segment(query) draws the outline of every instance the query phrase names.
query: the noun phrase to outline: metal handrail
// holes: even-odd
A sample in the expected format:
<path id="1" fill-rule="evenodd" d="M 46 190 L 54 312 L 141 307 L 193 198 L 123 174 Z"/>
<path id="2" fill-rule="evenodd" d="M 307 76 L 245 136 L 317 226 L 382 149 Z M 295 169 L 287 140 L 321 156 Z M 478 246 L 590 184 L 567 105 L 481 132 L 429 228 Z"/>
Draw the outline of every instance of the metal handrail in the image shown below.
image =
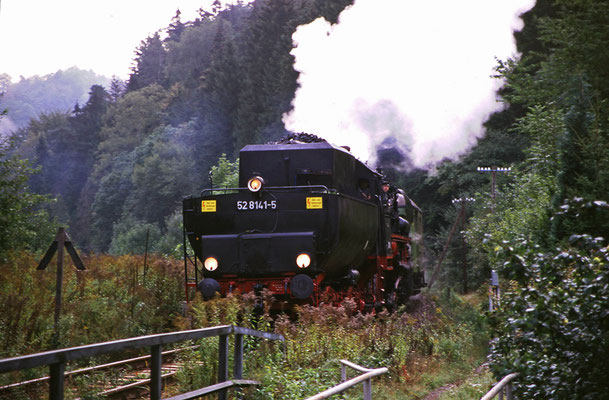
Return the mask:
<path id="1" fill-rule="evenodd" d="M 224 325 L 216 327 L 144 336 L 45 352 L 0 360 L 0 373 L 15 371 L 48 365 L 50 369 L 50 380 L 49 391 L 51 400 L 63 399 L 65 366 L 67 362 L 92 357 L 103 354 L 148 347 L 151 349 L 151 381 L 150 385 L 151 399 L 156 400 L 161 399 L 161 370 L 162 346 L 178 342 L 219 336 L 219 351 L 218 382 L 228 381 L 228 335 L 235 334 L 235 340 L 233 372 L 235 379 L 241 379 L 243 371 L 243 334 L 273 340 L 286 341 L 282 335 L 229 325 Z M 220 399 L 226 398 L 226 393 L 221 393 Z"/>
<path id="2" fill-rule="evenodd" d="M 323 185 L 301 185 L 299 186 L 275 186 L 263 187 L 262 191 L 275 190 L 287 190 L 291 191 L 304 190 L 320 190 L 329 193 L 333 192 L 327 186 Z M 200 197 L 202 197 L 207 193 L 219 192 L 238 191 L 246 191 L 250 192 L 248 188 L 209 188 L 201 190 Z"/>
<path id="3" fill-rule="evenodd" d="M 519 373 L 513 373 L 506 376 L 499 382 L 486 394 L 480 400 L 490 400 L 499 395 L 499 399 L 502 400 L 503 398 L 503 390 L 505 387 L 506 400 L 513 400 L 513 391 L 512 382 L 515 378 L 519 376 Z"/>
<path id="4" fill-rule="evenodd" d="M 343 383 L 333 387 L 306 399 L 307 400 L 317 400 L 326 399 L 335 394 L 341 393 L 354 386 L 362 382 L 363 382 L 364 400 L 371 400 L 372 396 L 371 383 L 371 378 L 388 372 L 388 369 L 385 367 L 374 369 L 365 368 L 345 360 L 340 360 L 341 364 L 341 376 Z M 364 372 L 364 374 L 346 381 L 346 366 L 354 369 L 360 372 Z"/>

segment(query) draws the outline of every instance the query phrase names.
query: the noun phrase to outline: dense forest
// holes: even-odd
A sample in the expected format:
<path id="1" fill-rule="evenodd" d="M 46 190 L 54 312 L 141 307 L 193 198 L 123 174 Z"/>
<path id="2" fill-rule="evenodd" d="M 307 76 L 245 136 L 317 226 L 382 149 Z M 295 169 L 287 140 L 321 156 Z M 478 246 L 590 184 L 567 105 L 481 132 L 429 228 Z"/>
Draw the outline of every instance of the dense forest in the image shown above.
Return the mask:
<path id="1" fill-rule="evenodd" d="M 489 318 L 496 338 L 491 349 L 491 366 L 498 376 L 511 371 L 522 371 L 526 384 L 519 386 L 523 398 L 607 398 L 602 363 L 608 350 L 609 254 L 606 240 L 609 236 L 609 22 L 609 0 L 537 0 L 535 7 L 523 15 L 524 28 L 515 34 L 519 57 L 497 61 L 496 76 L 505 81 L 500 93 L 506 109 L 491 116 L 485 125 L 486 134 L 468 154 L 425 170 L 391 168 L 409 161 L 387 148 L 378 154 L 379 163 L 390 178 L 406 190 L 424 210 L 430 271 L 446 245 L 447 257 L 439 272 L 441 283 L 463 290 L 478 288 L 496 268 L 505 282 L 504 309 Z M 107 87 L 92 85 L 87 101 L 68 112 L 43 113 L 17 132 L 12 143 L 3 143 L 0 156 L 2 251 L 21 246 L 38 247 L 37 232 L 50 232 L 59 223 L 65 224 L 81 249 L 94 252 L 141 253 L 148 232 L 153 251 L 170 255 L 181 241 L 180 200 L 208 185 L 208 173 L 224 154 L 218 169 L 229 170 L 243 144 L 273 141 L 286 133 L 280 117 L 290 109 L 298 79 L 293 67 L 291 36 L 296 27 L 322 16 L 333 22 L 351 0 L 259 0 L 201 11 L 198 19 L 183 23 L 178 11 L 168 27 L 143 40 L 137 50 L 131 74 L 126 83 L 115 79 Z M 510 172 L 477 172 L 480 167 L 510 167 Z M 476 202 L 451 202 L 454 198 L 476 198 Z M 452 226 L 459 226 L 454 237 L 450 233 Z"/>
<path id="2" fill-rule="evenodd" d="M 83 103 L 87 102 L 89 88 L 95 84 L 110 86 L 111 80 L 92 71 L 79 70 L 76 66 L 47 75 L 26 78 L 22 76 L 19 82 L 13 83 L 9 75 L 0 73 L 0 101 L 3 109 L 10 110 L 10 113 L 0 120 L 0 136 L 7 135 L 17 129 L 26 127 L 31 119 L 35 119 L 44 113 L 49 113 L 54 111 L 67 112 L 71 111 L 76 103 Z"/>

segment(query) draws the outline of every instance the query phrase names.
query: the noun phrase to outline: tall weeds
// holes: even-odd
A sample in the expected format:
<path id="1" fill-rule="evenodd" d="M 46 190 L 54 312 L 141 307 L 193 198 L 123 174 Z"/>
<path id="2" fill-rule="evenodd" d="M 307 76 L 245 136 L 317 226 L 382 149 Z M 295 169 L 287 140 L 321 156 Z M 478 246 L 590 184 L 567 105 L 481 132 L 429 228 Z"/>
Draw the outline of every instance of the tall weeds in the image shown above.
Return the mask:
<path id="1" fill-rule="evenodd" d="M 461 365 L 469 370 L 475 348 L 486 341 L 481 314 L 473 307 L 454 295 L 442 298 L 421 297 L 411 313 L 382 311 L 376 315 L 357 312 L 355 303 L 348 300 L 338 307 L 328 305 L 298 307 L 293 315 L 280 315 L 273 318 L 269 315 L 271 297 L 263 296 L 264 311 L 256 314 L 254 305 L 256 300 L 252 294 L 242 295 L 235 293 L 223 298 L 218 298 L 205 302 L 200 299 L 192 303 L 188 317 L 182 320 L 183 327 L 195 328 L 225 324 L 235 324 L 282 334 L 285 338 L 285 344 L 250 338 L 246 343 L 245 377 L 262 381 L 261 387 L 248 393 L 248 399 L 299 399 L 318 393 L 340 382 L 340 359 L 345 359 L 369 368 L 389 367 L 389 374 L 383 378 L 385 386 L 397 387 L 401 394 L 408 393 L 410 384 L 416 386 L 425 374 L 433 374 L 435 369 L 451 365 Z M 206 376 L 206 385 L 215 382 L 215 370 L 205 360 L 217 356 L 217 340 L 208 341 L 201 346 L 202 363 L 192 367 L 188 376 Z M 442 382 L 427 381 L 422 383 L 431 388 Z M 190 390 L 190 378 L 183 381 L 183 389 Z M 354 399 L 361 395 L 361 389 L 353 391 Z"/>
<path id="2" fill-rule="evenodd" d="M 43 271 L 36 271 L 38 259 L 28 253 L 14 253 L 0 267 L 0 304 L 2 308 L 0 315 L 0 358 L 34 353 L 56 348 L 70 347 L 177 329 L 172 321 L 181 313 L 180 302 L 183 298 L 183 266 L 180 261 L 157 257 L 150 258 L 144 280 L 143 256 L 126 256 L 116 257 L 105 255 L 82 256 L 86 271 L 77 271 L 67 256 L 64 265 L 64 276 L 61 314 L 58 325 L 59 337 L 54 339 L 54 314 L 56 273 L 55 260 Z M 0 375 L 0 384 L 30 377 L 38 372 L 25 370 L 20 377 Z"/>
<path id="3" fill-rule="evenodd" d="M 206 301 L 199 297 L 190 303 L 187 314 L 182 315 L 183 285 L 183 266 L 180 261 L 157 257 L 151 257 L 144 277 L 143 257 L 95 255 L 82 257 L 88 270 L 79 272 L 65 259 L 63 305 L 59 326 L 59 343 L 53 343 L 53 313 L 55 289 L 55 267 L 51 264 L 46 271 L 36 271 L 37 259 L 29 253 L 15 253 L 0 268 L 0 300 L 3 312 L 0 316 L 0 358 L 44 351 L 55 346 L 68 347 L 173 330 L 191 329 L 230 324 L 282 334 L 286 343 L 244 337 L 245 357 L 244 378 L 262 381 L 260 388 L 244 390 L 247 399 L 293 399 L 304 398 L 329 388 L 340 381 L 340 359 L 345 359 L 368 368 L 389 367 L 389 373 L 381 378 L 374 398 L 385 399 L 415 397 L 417 385 L 432 388 L 444 383 L 443 372 L 456 365 L 468 367 L 476 347 L 485 341 L 480 314 L 472 305 L 453 295 L 436 297 L 427 295 L 411 303 L 408 312 L 365 314 L 358 312 L 355 302 L 347 300 L 340 306 L 298 307 L 289 315 L 271 315 L 272 296 L 266 291 L 260 296 L 236 293 Z M 180 354 L 184 366 L 178 374 L 179 391 L 191 390 L 216 383 L 217 377 L 218 337 L 200 340 L 197 347 Z M 49 371 L 43 369 L 25 371 L 18 375 L 0 375 L 0 384 L 31 378 Z M 359 398 L 362 388 L 347 393 L 344 398 Z M 88 360 L 93 364 L 106 360 Z"/>

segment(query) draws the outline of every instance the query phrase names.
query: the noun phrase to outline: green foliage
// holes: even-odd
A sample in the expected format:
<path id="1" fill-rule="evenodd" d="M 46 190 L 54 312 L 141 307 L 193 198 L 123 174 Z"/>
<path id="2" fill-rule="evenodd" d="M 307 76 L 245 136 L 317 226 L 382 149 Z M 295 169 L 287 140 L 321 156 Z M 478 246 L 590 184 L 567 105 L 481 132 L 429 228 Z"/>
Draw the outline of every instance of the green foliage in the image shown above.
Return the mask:
<path id="1" fill-rule="evenodd" d="M 605 360 L 607 356 L 609 329 L 606 303 L 609 299 L 609 257 L 601 239 L 574 235 L 569 246 L 544 253 L 530 242 L 522 241 L 501 247 L 500 255 L 505 261 L 505 270 L 514 281 L 508 292 L 504 294 L 500 308 L 491 317 L 492 326 L 497 339 L 493 340 L 490 359 L 492 369 L 498 377 L 510 372 L 520 372 L 518 391 L 521 398 L 586 399 L 596 399 L 607 398 L 607 382 L 605 374 Z"/>
<path id="2" fill-rule="evenodd" d="M 197 170 L 193 162 L 191 147 L 196 132 L 191 125 L 185 124 L 176 128 L 170 127 L 163 127 L 156 130 L 131 152 L 122 154 L 115 158 L 110 170 L 101 180 L 93 205 L 93 223 L 97 230 L 93 243 L 96 248 L 106 250 L 110 240 L 117 240 L 117 235 L 123 234 L 139 223 L 156 227 L 160 234 L 167 230 L 166 220 L 180 206 L 182 198 L 200 188 Z M 112 249 L 116 252 L 130 251 L 125 246 Z M 113 224 L 118 224 L 113 231 Z"/>
<path id="3" fill-rule="evenodd" d="M 609 298 L 607 246 L 602 237 L 609 238 L 609 209 L 607 205 L 609 156 L 606 151 L 609 139 L 607 104 L 609 97 L 606 63 L 609 56 L 606 45 L 609 38 L 608 19 L 609 3 L 605 1 L 560 1 L 544 2 L 537 10 L 542 17 L 532 21 L 539 33 L 537 40 L 528 42 L 529 49 L 521 60 L 509 60 L 500 64 L 498 70 L 507 80 L 504 96 L 509 103 L 524 106 L 526 111 L 513 128 L 530 139 L 531 145 L 526 152 L 527 160 L 519 166 L 514 185 L 503 188 L 494 217 L 479 211 L 468 232 L 478 255 L 509 279 L 498 312 L 490 316 L 495 337 L 490 358 L 492 370 L 498 378 L 509 372 L 520 372 L 518 388 L 520 398 L 585 399 L 608 398 L 604 363 L 608 334 L 606 305 Z"/>
<path id="4" fill-rule="evenodd" d="M 154 243 L 158 242 L 161 236 L 160 228 L 153 224 L 139 222 L 128 218 L 114 225 L 113 234 L 113 238 L 108 251 L 112 255 L 135 254 L 143 254 L 147 251 L 152 253 L 155 249 Z"/>
<path id="5" fill-rule="evenodd" d="M 609 177 L 606 172 L 609 162 L 609 157 L 604 149 L 609 145 L 609 137 L 607 103 L 609 99 L 609 89 L 605 65 L 609 56 L 605 43 L 609 40 L 608 17 L 609 4 L 605 1 L 582 0 L 573 2 L 556 1 L 552 12 L 542 12 L 547 15 L 536 22 L 539 29 L 539 42 L 543 51 L 531 53 L 519 61 L 509 60 L 500 64 L 498 70 L 507 80 L 505 99 L 511 103 L 519 103 L 528 108 L 528 112 L 519 123 L 518 129 L 528 131 L 532 135 L 533 145 L 529 154 L 529 166 L 557 180 L 552 205 L 556 210 L 566 198 L 580 197 L 606 199 L 609 188 Z M 553 235 L 558 239 L 567 238 L 574 229 L 594 227 L 594 221 L 574 221 L 558 217 L 553 223 Z"/>
<path id="6" fill-rule="evenodd" d="M 525 238 L 546 249 L 553 248 L 557 240 L 564 240 L 574 233 L 586 233 L 607 237 L 607 221 L 596 215 L 563 213 L 549 220 L 548 216 L 558 209 L 567 198 L 597 199 L 606 201 L 609 188 L 609 177 L 606 172 L 609 165 L 609 157 L 606 151 L 609 137 L 607 105 L 609 89 L 606 80 L 597 79 L 607 73 L 599 70 L 599 63 L 609 55 L 604 44 L 609 36 L 606 24 L 607 2 L 594 2 L 586 1 L 568 2 L 556 1 L 551 7 L 545 1 L 533 10 L 541 18 L 527 17 L 535 28 L 527 32 L 538 32 L 538 37 L 526 43 L 527 50 L 522 59 L 499 62 L 498 71 L 507 81 L 502 97 L 513 107 L 521 107 L 524 112 L 508 130 L 529 140 L 529 146 L 524 152 L 526 159 L 514 167 L 512 184 L 500 184 L 493 214 L 489 214 L 489 201 L 481 202 L 478 195 L 478 206 L 467 233 L 476 262 L 479 266 L 496 266 L 497 260 L 494 249 L 504 241 Z"/>
<path id="7" fill-rule="evenodd" d="M 154 253 L 172 257 L 179 260 L 183 255 L 182 213 L 181 209 L 166 217 L 163 230 L 156 224 L 138 221 L 131 217 L 127 217 L 114 224 L 113 231 L 113 237 L 108 252 L 115 255 Z"/>
<path id="8" fill-rule="evenodd" d="M 225 154 L 222 154 L 218 160 L 218 164 L 211 167 L 212 180 L 215 187 L 222 188 L 237 188 L 239 185 L 239 161 L 238 159 L 233 162 L 231 162 L 227 159 Z"/>
<path id="9" fill-rule="evenodd" d="M 555 187 L 555 181 L 534 172 L 525 172 L 513 171 L 513 183 L 499 190 L 495 202 L 482 195 L 477 196 L 475 215 L 470 219 L 466 235 L 467 241 L 472 247 L 471 255 L 473 262 L 474 273 L 478 276 L 480 283 L 489 277 L 491 268 L 497 269 L 498 261 L 495 254 L 495 247 L 506 241 L 520 237 L 542 244 L 547 244 L 550 230 L 550 222 L 547 217 Z M 490 212 L 493 207 L 494 213 Z"/>
<path id="10" fill-rule="evenodd" d="M 16 250 L 25 248 L 40 249 L 47 237 L 52 237 L 52 226 L 47 213 L 41 207 L 49 201 L 47 197 L 35 194 L 28 190 L 27 183 L 30 174 L 34 172 L 28 161 L 24 160 L 13 153 L 13 145 L 10 140 L 0 139 L 0 262 L 5 258 L 10 250 Z"/>
<path id="11" fill-rule="evenodd" d="M 140 90 L 129 92 L 110 107 L 104 118 L 104 126 L 101 132 L 102 140 L 99 149 L 102 160 L 115 156 L 121 152 L 133 150 L 146 137 L 161 124 L 164 116 L 164 111 L 168 103 L 168 94 L 163 88 L 157 85 L 150 85 Z"/>

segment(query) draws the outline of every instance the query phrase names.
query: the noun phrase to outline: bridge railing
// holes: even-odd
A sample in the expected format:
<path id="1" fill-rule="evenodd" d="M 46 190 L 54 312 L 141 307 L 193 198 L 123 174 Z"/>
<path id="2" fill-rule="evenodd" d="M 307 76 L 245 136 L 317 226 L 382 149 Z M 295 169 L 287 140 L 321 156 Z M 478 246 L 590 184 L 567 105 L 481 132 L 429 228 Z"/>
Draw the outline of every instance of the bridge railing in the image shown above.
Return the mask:
<path id="1" fill-rule="evenodd" d="M 358 384 L 363 382 L 363 400 L 371 400 L 372 396 L 372 390 L 371 379 L 376 376 L 386 373 L 388 369 L 384 367 L 383 368 L 371 369 L 365 368 L 345 360 L 340 360 L 341 364 L 341 376 L 343 383 L 340 384 L 307 399 L 305 400 L 317 400 L 326 399 L 335 394 L 341 393 Z M 347 372 L 346 367 L 349 367 L 363 373 L 363 374 L 347 381 Z"/>
<path id="2" fill-rule="evenodd" d="M 205 393 L 219 392 L 219 399 L 226 399 L 228 387 L 256 384 L 258 382 L 242 380 L 243 368 L 243 336 L 246 335 L 273 340 L 285 341 L 282 335 L 229 325 L 209 328 L 152 335 L 57 350 L 0 360 L 0 373 L 15 371 L 49 365 L 50 371 L 49 398 L 53 400 L 61 400 L 64 396 L 64 377 L 66 364 L 71 361 L 93 357 L 104 354 L 149 347 L 151 356 L 150 399 L 155 400 L 160 400 L 162 393 L 161 369 L 162 361 L 162 346 L 178 342 L 219 336 L 218 363 L 218 384 L 202 389 L 196 392 L 206 391 Z M 229 343 L 228 338 L 231 333 L 235 335 L 234 346 L 233 381 L 229 381 Z M 192 392 L 175 397 L 181 399 L 193 398 L 201 395 Z"/>
<path id="3" fill-rule="evenodd" d="M 506 400 L 513 400 L 513 386 L 512 381 L 520 375 L 517 373 L 513 373 L 506 376 L 499 382 L 485 395 L 480 400 L 490 400 L 498 396 L 499 400 L 503 400 L 505 395 Z"/>

